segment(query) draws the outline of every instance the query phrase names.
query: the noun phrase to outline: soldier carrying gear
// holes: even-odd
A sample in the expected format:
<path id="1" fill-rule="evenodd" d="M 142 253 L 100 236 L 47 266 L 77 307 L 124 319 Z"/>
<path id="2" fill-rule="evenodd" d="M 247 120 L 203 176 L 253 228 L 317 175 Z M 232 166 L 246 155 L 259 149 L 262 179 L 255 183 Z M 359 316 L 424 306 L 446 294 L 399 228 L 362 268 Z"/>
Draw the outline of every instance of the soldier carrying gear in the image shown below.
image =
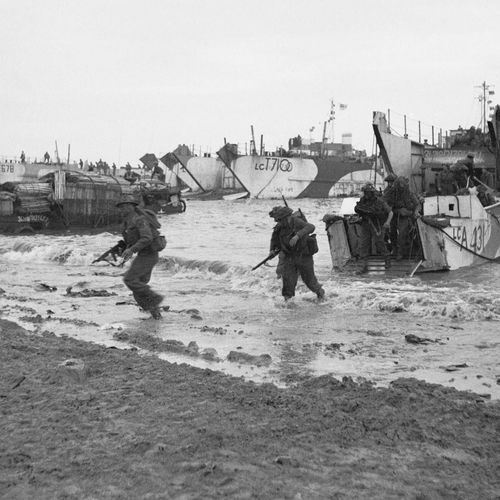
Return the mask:
<path id="1" fill-rule="evenodd" d="M 384 193 L 385 193 L 392 187 L 394 182 L 397 178 L 397 177 L 394 173 L 390 172 L 384 179 L 384 180 L 387 184 L 386 188 L 384 189 Z"/>
<path id="2" fill-rule="evenodd" d="M 132 197 L 126 197 L 115 204 L 120 210 L 123 219 L 122 234 L 126 247 L 122 254 L 124 261 L 129 260 L 135 252 L 137 254 L 130 267 L 124 276 L 124 283 L 131 290 L 138 305 L 143 309 L 150 312 L 154 319 L 161 319 L 159 306 L 163 300 L 163 296 L 153 291 L 148 284 L 154 267 L 159 259 L 159 251 L 165 247 L 165 239 L 157 231 L 161 227 L 153 212 L 138 208 L 138 202 Z"/>
<path id="3" fill-rule="evenodd" d="M 396 255 L 396 259 L 400 260 L 404 257 L 410 257 L 409 252 L 410 246 L 410 230 L 412 226 L 412 219 L 416 219 L 419 215 L 420 203 L 416 195 L 410 191 L 407 178 L 403 177 L 398 177 L 394 183 L 393 187 L 384 195 L 384 199 L 391 208 L 394 215 L 391 222 L 391 235 L 396 233 L 396 241 L 391 241 L 393 254 Z"/>
<path id="4" fill-rule="evenodd" d="M 294 296 L 299 274 L 307 287 L 316 294 L 319 300 L 324 299 L 325 293 L 315 276 L 313 255 L 317 250 L 315 239 L 310 236 L 315 230 L 315 226 L 305 221 L 302 217 L 295 215 L 290 207 L 276 206 L 268 213 L 277 223 L 273 230 L 270 247 L 270 255 L 274 255 L 279 251 L 279 262 L 277 272 L 278 276 L 282 278 L 282 294 L 286 301 Z"/>
<path id="5" fill-rule="evenodd" d="M 487 187 L 483 184 L 479 184 L 477 187 L 477 196 L 483 206 L 486 207 L 494 204 L 497 203 L 496 198 L 489 192 Z"/>
<path id="6" fill-rule="evenodd" d="M 359 246 L 359 253 L 362 266 L 359 272 L 364 274 L 368 269 L 368 257 L 370 256 L 373 244 L 375 246 L 377 254 L 386 257 L 386 267 L 390 267 L 390 262 L 388 258 L 388 252 L 384 240 L 384 230 L 389 228 L 392 217 L 392 212 L 390 208 L 384 200 L 377 196 L 377 192 L 375 188 L 371 183 L 367 183 L 362 189 L 363 195 L 354 208 L 355 212 L 361 217 L 361 232 Z"/>

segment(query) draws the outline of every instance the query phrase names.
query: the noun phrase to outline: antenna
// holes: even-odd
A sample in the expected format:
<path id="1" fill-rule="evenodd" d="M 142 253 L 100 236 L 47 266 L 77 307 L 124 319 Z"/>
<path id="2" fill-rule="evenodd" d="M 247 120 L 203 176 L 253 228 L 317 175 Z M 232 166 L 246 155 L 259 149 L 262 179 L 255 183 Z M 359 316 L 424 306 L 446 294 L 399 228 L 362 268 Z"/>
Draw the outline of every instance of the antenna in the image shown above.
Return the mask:
<path id="1" fill-rule="evenodd" d="M 335 105 L 333 97 L 331 100 L 330 116 L 328 122 L 331 122 L 331 142 L 334 143 L 334 133 L 335 113 Z"/>
<path id="2" fill-rule="evenodd" d="M 492 89 L 495 85 L 487 84 L 485 80 L 481 85 L 474 86 L 474 88 L 480 88 L 483 92 L 477 97 L 480 103 L 482 103 L 481 121 L 482 125 L 482 131 L 485 135 L 487 132 L 487 123 L 486 108 L 487 104 L 490 117 L 494 109 L 490 96 L 494 95 L 495 91 Z"/>
<path id="3" fill-rule="evenodd" d="M 255 155 L 257 154 L 255 142 L 254 129 L 252 124 L 251 126 L 251 134 L 250 149 L 250 153 L 251 155 Z"/>

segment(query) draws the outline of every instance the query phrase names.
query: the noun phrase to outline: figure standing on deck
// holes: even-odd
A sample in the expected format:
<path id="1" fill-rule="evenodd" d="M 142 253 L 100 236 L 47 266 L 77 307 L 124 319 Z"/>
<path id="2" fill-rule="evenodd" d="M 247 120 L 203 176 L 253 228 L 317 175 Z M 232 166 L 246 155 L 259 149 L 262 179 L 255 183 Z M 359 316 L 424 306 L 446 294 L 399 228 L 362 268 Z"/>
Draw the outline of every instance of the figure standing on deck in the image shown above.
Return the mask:
<path id="1" fill-rule="evenodd" d="M 363 195 L 356 205 L 354 210 L 361 218 L 361 232 L 359 246 L 359 255 L 362 266 L 359 272 L 364 273 L 368 271 L 368 258 L 372 253 L 372 246 L 375 246 L 377 254 L 385 257 L 386 261 L 386 267 L 390 267 L 389 253 L 385 245 L 384 236 L 386 230 L 389 229 L 392 217 L 392 212 L 389 206 L 381 197 L 377 196 L 377 192 L 373 184 L 367 183 L 362 189 Z"/>
<path id="2" fill-rule="evenodd" d="M 392 252 L 398 261 L 406 257 L 410 257 L 410 249 L 411 245 L 410 232 L 413 222 L 419 215 L 420 203 L 416 195 L 410 191 L 407 177 L 400 176 L 396 179 L 392 188 L 384 194 L 384 199 L 391 208 L 393 215 L 391 226 L 395 227 L 395 230 L 391 230 L 391 235 L 396 233 L 396 241 L 392 243 Z"/>
<path id="3" fill-rule="evenodd" d="M 467 188 L 472 185 L 475 185 L 474 178 L 476 168 L 474 164 L 474 154 L 469 152 L 464 160 L 460 160 L 450 167 L 450 169 L 453 174 L 456 191 Z"/>
<path id="4" fill-rule="evenodd" d="M 313 255 L 317 250 L 316 239 L 309 236 L 314 232 L 315 226 L 307 222 L 303 218 L 293 214 L 292 210 L 288 207 L 282 206 L 276 206 L 268 213 L 277 223 L 272 233 L 270 248 L 270 255 L 275 255 L 279 252 L 280 261 L 277 273 L 282 279 L 282 294 L 286 301 L 295 296 L 295 290 L 299 274 L 307 287 L 316 294 L 319 300 L 323 300 L 326 293 L 315 277 Z"/>
<path id="5" fill-rule="evenodd" d="M 143 309 L 150 312 L 154 319 L 161 319 L 159 306 L 163 300 L 163 296 L 153 291 L 148 284 L 151 278 L 152 271 L 159 259 L 159 251 L 165 247 L 166 242 L 164 237 L 160 235 L 158 230 L 161 226 L 153 212 L 138 208 L 138 203 L 131 196 L 120 201 L 116 205 L 120 210 L 123 219 L 122 234 L 126 247 L 122 254 L 124 261 L 129 260 L 133 255 L 137 254 L 124 276 L 124 283 L 131 290 L 138 305 Z"/>
<path id="6" fill-rule="evenodd" d="M 47 150 L 44 155 L 44 162 L 45 164 L 49 164 L 50 162 L 50 155 Z"/>
<path id="7" fill-rule="evenodd" d="M 395 248 L 397 239 L 397 229 L 396 224 L 392 223 L 395 221 L 391 221 L 390 227 L 389 231 L 384 231 L 384 240 L 390 251 L 392 252 L 393 248 Z M 384 195 L 391 190 L 397 177 L 398 176 L 391 172 L 383 179 L 387 184 L 383 191 L 383 195 Z"/>
<path id="8" fill-rule="evenodd" d="M 128 181 L 130 184 L 134 184 L 136 181 L 140 179 L 140 175 L 135 172 L 133 172 L 130 163 L 127 163 L 125 169 L 126 171 L 124 175 L 124 179 Z"/>
<path id="9" fill-rule="evenodd" d="M 495 197 L 489 192 L 487 186 L 483 185 L 485 184 L 480 184 L 477 188 L 477 196 L 483 206 L 486 207 L 494 204 L 498 202 L 497 201 Z"/>
<path id="10" fill-rule="evenodd" d="M 394 173 L 390 172 L 384 179 L 384 180 L 387 184 L 387 185 L 384 189 L 383 193 L 385 194 L 393 185 L 395 180 L 397 179 L 397 177 Z"/>
<path id="11" fill-rule="evenodd" d="M 464 160 L 462 160 L 463 165 L 465 165 L 467 169 L 467 174 L 469 178 L 473 178 L 475 168 L 474 163 L 474 154 L 469 152 Z"/>
<path id="12" fill-rule="evenodd" d="M 156 161 L 153 166 L 152 170 L 151 179 L 157 179 L 163 182 L 165 181 L 165 175 L 163 169 L 160 167 L 158 162 Z"/>

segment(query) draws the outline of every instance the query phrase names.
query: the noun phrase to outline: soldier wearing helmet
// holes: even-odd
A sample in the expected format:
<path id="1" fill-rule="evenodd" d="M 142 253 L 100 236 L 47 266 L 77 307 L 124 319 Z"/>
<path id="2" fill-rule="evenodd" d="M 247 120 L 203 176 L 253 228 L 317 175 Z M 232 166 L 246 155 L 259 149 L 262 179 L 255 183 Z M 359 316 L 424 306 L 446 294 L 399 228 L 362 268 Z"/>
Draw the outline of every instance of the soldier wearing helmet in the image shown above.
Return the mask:
<path id="1" fill-rule="evenodd" d="M 387 184 L 386 188 L 384 190 L 384 194 L 393 186 L 394 182 L 397 178 L 397 177 L 394 173 L 390 172 L 384 179 L 384 180 Z"/>
<path id="2" fill-rule="evenodd" d="M 363 273 L 368 271 L 368 258 L 371 254 L 373 244 L 375 246 L 377 254 L 386 257 L 386 266 L 390 267 L 390 261 L 388 257 L 388 251 L 385 244 L 384 237 L 385 230 L 390 227 L 390 223 L 392 218 L 392 212 L 390 208 L 382 198 L 378 196 L 375 188 L 371 182 L 362 187 L 363 195 L 354 208 L 355 212 L 361 217 L 361 230 L 359 246 L 359 255 L 362 266 L 359 272 Z"/>
<path id="3" fill-rule="evenodd" d="M 420 202 L 416 195 L 410 191 L 408 179 L 400 175 L 395 181 L 393 186 L 388 192 L 384 194 L 384 199 L 390 207 L 394 216 L 391 222 L 391 241 L 392 251 L 398 261 L 405 257 L 409 257 L 411 245 L 410 230 L 413 224 L 413 220 L 418 217 L 420 206 Z"/>
<path id="4" fill-rule="evenodd" d="M 149 311 L 154 319 L 161 319 L 160 305 L 164 297 L 150 288 L 149 283 L 153 269 L 158 262 L 160 247 L 156 244 L 160 235 L 159 230 L 161 226 L 153 212 L 139 208 L 137 200 L 133 196 L 129 195 L 124 197 L 116 203 L 122 218 L 122 233 L 126 248 L 121 255 L 124 261 L 128 261 L 136 254 L 123 278 L 124 283 L 132 292 L 135 300 L 142 309 Z"/>
<path id="5" fill-rule="evenodd" d="M 273 218 L 277 223 L 273 230 L 270 247 L 270 256 L 279 253 L 279 261 L 277 273 L 282 280 L 282 294 L 286 301 L 294 296 L 299 274 L 305 285 L 316 294 L 319 300 L 323 300 L 325 295 L 324 290 L 315 276 L 313 255 L 317 250 L 316 241 L 310 235 L 315 231 L 315 226 L 307 222 L 301 213 L 295 214 L 288 206 L 276 206 L 269 212 L 269 216 Z"/>

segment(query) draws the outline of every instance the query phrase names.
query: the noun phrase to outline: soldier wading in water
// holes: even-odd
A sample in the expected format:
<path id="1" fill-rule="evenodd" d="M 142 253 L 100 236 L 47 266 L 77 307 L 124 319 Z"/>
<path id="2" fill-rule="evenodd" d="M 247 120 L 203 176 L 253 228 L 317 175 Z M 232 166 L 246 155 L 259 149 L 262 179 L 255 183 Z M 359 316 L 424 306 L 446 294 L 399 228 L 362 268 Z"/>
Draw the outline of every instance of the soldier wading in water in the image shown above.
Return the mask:
<path id="1" fill-rule="evenodd" d="M 317 244 L 315 238 L 308 236 L 315 231 L 315 226 L 305 221 L 302 217 L 292 214 L 292 209 L 284 206 L 279 206 L 272 209 L 269 214 L 277 223 L 273 231 L 270 248 L 270 256 L 279 254 L 279 262 L 277 270 L 278 277 L 282 277 L 282 294 L 286 301 L 295 296 L 295 290 L 299 274 L 307 287 L 316 294 L 319 300 L 324 300 L 325 292 L 315 276 L 313 254 L 317 252 Z"/>
<path id="2" fill-rule="evenodd" d="M 166 239 L 157 231 L 161 226 L 153 212 L 139 208 L 137 202 L 130 196 L 120 201 L 115 205 L 119 208 L 123 220 L 122 233 L 126 247 L 122 254 L 123 261 L 128 261 L 135 253 L 137 254 L 130 267 L 124 276 L 124 282 L 131 291 L 138 305 L 143 309 L 150 312 L 154 319 L 161 319 L 159 305 L 163 300 L 163 296 L 153 291 L 148 284 L 150 280 L 152 271 L 159 259 L 159 253 L 166 245 Z"/>

